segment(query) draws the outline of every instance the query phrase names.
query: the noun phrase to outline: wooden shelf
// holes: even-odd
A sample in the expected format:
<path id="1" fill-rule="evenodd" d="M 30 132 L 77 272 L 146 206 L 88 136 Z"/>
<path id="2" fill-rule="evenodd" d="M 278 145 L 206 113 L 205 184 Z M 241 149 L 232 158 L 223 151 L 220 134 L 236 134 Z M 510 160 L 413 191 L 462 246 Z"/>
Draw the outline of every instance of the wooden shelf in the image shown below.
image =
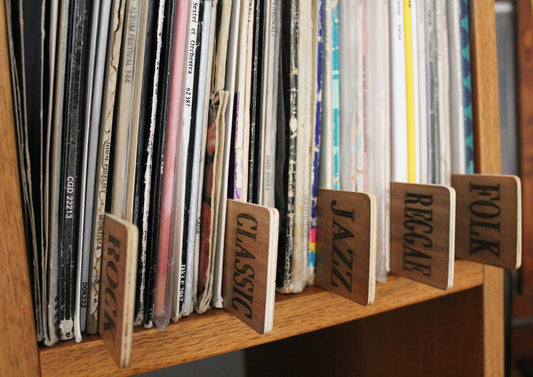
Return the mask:
<path id="1" fill-rule="evenodd" d="M 482 286 L 484 277 L 482 266 L 473 262 L 455 261 L 455 280 L 453 288 L 447 291 L 443 291 L 406 279 L 391 275 L 386 283 L 378 283 L 375 303 L 366 307 L 361 306 L 339 296 L 322 290 L 316 287 L 310 287 L 300 294 L 287 296 L 277 295 L 273 332 L 266 336 L 259 335 L 224 310 L 213 310 L 203 315 L 193 315 L 167 327 L 163 332 L 153 329 L 148 330 L 137 328 L 134 334 L 130 368 L 118 369 L 114 361 L 98 336 L 94 336 L 78 344 L 73 341 L 49 348 L 41 348 L 39 353 L 42 376 L 68 376 L 74 369 L 78 375 L 125 376 L 167 367 L 294 336 L 403 307 L 472 288 Z"/>
<path id="2" fill-rule="evenodd" d="M 503 274 L 501 270 L 463 261 L 455 262 L 455 285 L 450 291 L 442 291 L 405 279 L 392 276 L 386 284 L 378 283 L 375 304 L 363 307 L 317 288 L 308 288 L 302 294 L 277 297 L 273 332 L 267 336 L 260 336 L 223 310 L 214 310 L 204 315 L 194 315 L 170 326 L 164 331 L 137 329 L 134 334 L 130 368 L 119 370 L 97 335 L 77 344 L 72 341 L 49 348 L 37 348 L 36 343 L 27 260 L 23 234 L 22 211 L 18 173 L 8 60 L 4 2 L 0 2 L 0 119 L 1 146 L 0 171 L 0 230 L 0 251 L 2 262 L 0 269 L 0 289 L 3 293 L 0 308 L 0 328 L 3 333 L 0 342 L 0 376 L 54 376 L 77 375 L 122 376 L 163 368 L 290 337 L 366 317 L 371 317 L 356 324 L 372 320 L 374 315 L 386 312 L 392 328 L 401 329 L 400 308 L 423 302 L 436 311 L 441 309 L 436 298 L 447 295 L 454 306 L 448 308 L 461 323 L 450 322 L 446 327 L 422 320 L 415 342 L 410 338 L 398 345 L 421 356 L 415 360 L 404 360 L 404 364 L 423 364 L 438 375 L 449 376 L 451 369 L 439 362 L 445 360 L 460 370 L 465 360 L 454 356 L 457 352 L 455 339 L 448 339 L 446 329 L 452 327 L 468 340 L 469 365 L 483 376 L 500 376 L 504 375 L 503 300 Z M 471 10 L 472 69 L 476 144 L 476 168 L 479 173 L 496 174 L 500 172 L 500 149 L 494 11 L 494 0 L 470 0 Z M 395 348 L 381 347 L 389 351 L 379 362 L 394 366 Z M 441 331 L 445 334 L 434 345 L 428 327 Z M 372 333 L 372 341 L 388 345 L 391 334 L 387 333 L 377 340 Z M 349 354 L 349 361 L 356 364 L 363 355 Z M 465 328 L 473 328 L 474 338 L 462 333 Z M 413 307 L 420 319 L 427 313 Z M 453 293 L 469 290 L 467 295 Z M 425 375 L 411 371 L 408 375 Z M 474 315 L 467 315 L 466 306 Z M 399 375 L 394 369 L 390 375 Z M 369 368 L 365 371 L 369 374 L 373 371 Z"/>

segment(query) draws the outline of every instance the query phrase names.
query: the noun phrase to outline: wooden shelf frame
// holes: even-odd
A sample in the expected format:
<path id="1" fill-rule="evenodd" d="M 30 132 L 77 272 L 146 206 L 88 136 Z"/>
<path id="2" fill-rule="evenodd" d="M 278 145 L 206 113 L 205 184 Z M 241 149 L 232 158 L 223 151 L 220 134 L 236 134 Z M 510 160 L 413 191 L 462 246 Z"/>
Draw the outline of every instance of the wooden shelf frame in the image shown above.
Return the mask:
<path id="1" fill-rule="evenodd" d="M 454 287 L 449 291 L 444 292 L 404 279 L 392 276 L 386 284 L 378 284 L 375 303 L 368 307 L 363 307 L 312 286 L 296 296 L 277 296 L 274 329 L 270 336 L 260 336 L 223 311 L 215 310 L 201 316 L 194 315 L 168 327 L 166 331 L 138 329 L 134 335 L 131 367 L 119 371 L 97 336 L 78 344 L 69 342 L 50 348 L 38 348 L 36 342 L 24 237 L 16 151 L 7 46 L 4 2 L 0 1 L 0 132 L 2 136 L 0 140 L 0 199 L 0 249 L 2 261 L 0 268 L 0 289 L 2 296 L 0 303 L 0 324 L 2 331 L 0 342 L 0 375 L 48 376 L 75 375 L 127 375 L 174 365 L 305 333 L 429 300 L 476 287 L 480 290 L 482 318 L 476 322 L 482 327 L 481 360 L 472 360 L 480 363 L 480 376 L 503 376 L 503 274 L 501 270 L 464 261 L 457 261 Z M 476 165 L 479 173 L 500 173 L 500 146 L 494 10 L 494 0 L 471 0 L 471 14 L 473 86 L 476 139 Z M 461 301 L 460 305 L 479 304 Z"/>
<path id="2" fill-rule="evenodd" d="M 273 331 L 269 336 L 263 336 L 258 334 L 232 315 L 222 310 L 212 310 L 202 315 L 193 315 L 167 327 L 165 331 L 137 329 L 134 333 L 130 368 L 120 370 L 98 336 L 78 344 L 73 341 L 49 348 L 43 347 L 39 351 L 42 376 L 64 376 L 64 364 L 83 375 L 90 374 L 92 369 L 97 368 L 99 376 L 125 376 L 180 364 L 290 337 L 385 312 L 479 286 L 483 285 L 483 266 L 472 262 L 456 261 L 456 280 L 453 288 L 447 292 L 403 278 L 391 276 L 386 284 L 378 283 L 375 303 L 366 307 L 359 305 L 339 296 L 316 287 L 309 287 L 301 294 L 287 296 L 277 295 Z"/>

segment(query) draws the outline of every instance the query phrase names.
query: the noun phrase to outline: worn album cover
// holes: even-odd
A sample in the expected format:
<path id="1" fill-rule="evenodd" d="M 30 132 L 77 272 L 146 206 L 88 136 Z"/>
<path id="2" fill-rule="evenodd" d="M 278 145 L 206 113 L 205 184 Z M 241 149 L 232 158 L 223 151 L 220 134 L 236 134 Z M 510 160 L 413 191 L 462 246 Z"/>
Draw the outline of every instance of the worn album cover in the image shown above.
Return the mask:
<path id="1" fill-rule="evenodd" d="M 77 1 L 72 4 L 69 14 L 69 38 L 67 50 L 66 93 L 64 105 L 65 116 L 63 120 L 63 146 L 61 172 L 60 214 L 59 229 L 60 277 L 59 284 L 60 314 L 59 337 L 64 340 L 73 338 L 74 315 L 76 280 L 75 280 L 78 252 L 80 252 L 77 241 L 79 232 L 81 176 L 81 166 L 84 130 L 84 114 L 86 87 L 86 66 L 89 25 L 89 4 L 85 1 Z"/>
<path id="2" fill-rule="evenodd" d="M 155 290 L 154 311 L 154 316 L 153 320 L 159 330 L 163 330 L 169 322 L 171 313 L 172 285 L 174 281 L 174 273 L 175 253 L 170 244 L 173 206 L 174 187 L 178 142 L 181 135 L 181 127 L 183 99 L 183 93 L 185 58 L 185 45 L 187 33 L 188 2 L 180 2 L 176 10 L 175 17 L 172 21 L 175 23 L 172 44 L 172 57 L 170 69 L 170 90 L 168 100 L 167 130 L 163 171 L 163 180 L 161 204 L 161 215 L 159 233 L 158 267 Z"/>
<path id="3" fill-rule="evenodd" d="M 201 192 L 203 173 L 202 161 L 204 157 L 207 126 L 207 116 L 204 123 L 205 110 L 208 109 L 210 78 L 207 74 L 211 71 L 210 57 L 213 53 L 213 39 L 209 37 L 215 29 L 217 14 L 217 1 L 204 0 L 201 15 L 201 32 L 200 49 L 197 53 L 197 76 L 195 86 L 195 92 L 196 100 L 194 112 L 194 121 L 191 125 L 195 135 L 194 140 L 190 190 L 187 231 L 187 261 L 185 283 L 184 301 L 182 315 L 186 316 L 192 313 L 196 296 L 198 268 L 198 257 L 200 228 L 198 225 L 200 220 L 199 213 L 201 206 Z"/>
<path id="4" fill-rule="evenodd" d="M 192 171 L 193 153 L 195 134 L 193 124 L 193 111 L 196 101 L 194 86 L 195 82 L 196 62 L 199 58 L 200 53 L 198 51 L 201 34 L 200 22 L 201 10 L 199 0 L 193 0 L 190 5 L 188 17 L 187 56 L 187 62 L 184 86 L 182 118 L 182 128 L 179 149 L 179 157 L 177 175 L 175 183 L 175 192 L 173 220 L 174 224 L 172 228 L 174 232 L 171 243 L 180 257 L 176 264 L 175 285 L 176 291 L 173 298 L 172 320 L 177 321 L 181 316 L 183 310 L 187 259 L 187 246 L 190 197 L 190 184 Z"/>
<path id="5" fill-rule="evenodd" d="M 91 236 L 93 225 L 94 184 L 99 125 L 91 123 L 93 96 L 93 88 L 95 80 L 95 70 L 98 35 L 98 24 L 91 21 L 88 36 L 86 83 L 86 93 L 83 105 L 85 109 L 83 122 L 84 126 L 83 135 L 83 142 L 81 150 L 80 195 L 80 217 L 79 222 L 77 268 L 74 319 L 74 330 L 76 341 L 81 341 L 82 337 L 81 332 L 86 330 L 89 282 Z M 100 2 L 92 4 L 89 8 L 91 20 L 98 19 L 100 11 Z"/>
<path id="6" fill-rule="evenodd" d="M 150 190 L 153 143 L 155 127 L 153 120 L 153 115 L 158 103 L 157 97 L 162 41 L 163 18 L 165 7 L 165 0 L 150 1 L 148 10 L 146 32 L 145 50 L 143 67 L 144 71 L 141 92 L 138 137 L 138 144 L 136 156 L 136 166 L 134 188 L 134 198 L 132 216 L 132 223 L 138 227 L 139 235 L 137 263 L 137 279 L 135 299 L 135 308 L 134 325 L 141 325 L 144 314 L 144 292 L 146 272 L 146 254 L 148 226 L 147 217 L 150 201 L 146 192 Z"/>
<path id="7" fill-rule="evenodd" d="M 62 81 L 58 77 L 56 70 L 59 60 L 59 6 L 58 2 L 52 2 L 49 6 L 48 43 L 49 70 L 48 75 L 48 104 L 46 135 L 44 179 L 44 226 L 45 242 L 43 246 L 43 307 L 43 319 L 45 323 L 44 333 L 49 337 L 44 339 L 44 345 L 51 345 L 57 342 L 57 336 L 55 322 L 55 318 L 51 313 L 56 312 L 54 303 L 57 298 L 57 268 L 52 272 L 52 260 L 57 267 L 57 253 L 52 252 L 54 242 L 57 246 L 57 236 L 54 240 L 54 234 L 57 235 L 57 222 L 51 220 L 57 217 L 57 212 L 53 213 L 52 208 L 57 208 L 56 193 L 52 191 L 52 183 L 55 172 L 55 165 L 54 143 L 57 131 L 55 125 L 55 116 L 54 111 L 56 104 L 55 99 L 57 95 L 56 90 L 57 81 Z"/>
<path id="8" fill-rule="evenodd" d="M 215 179 L 217 183 L 217 194 L 215 201 L 217 208 L 217 217 L 215 218 L 214 235 L 213 287 L 212 291 L 211 306 L 222 308 L 222 290 L 224 243 L 226 224 L 226 217 L 227 199 L 233 196 L 233 190 L 229 183 L 234 181 L 230 178 L 233 176 L 232 152 L 231 147 L 234 140 L 234 126 L 237 112 L 236 108 L 236 89 L 237 63 L 239 44 L 240 30 L 245 26 L 240 24 L 241 14 L 246 12 L 241 1 L 233 1 L 231 9 L 231 19 L 229 32 L 228 47 L 225 78 L 225 90 L 228 96 L 224 117 L 222 138 L 220 139 L 222 152 L 220 156 L 219 164 L 215 169 L 216 174 Z"/>
<path id="9" fill-rule="evenodd" d="M 111 146 L 113 122 L 115 106 L 115 96 L 117 85 L 120 54 L 122 43 L 123 20 L 125 7 L 125 0 L 113 0 L 111 6 L 110 13 L 109 28 L 116 31 L 109 34 L 107 40 L 107 56 L 105 64 L 105 71 L 102 104 L 102 115 L 96 171 L 95 218 L 95 225 L 92 249 L 92 257 L 90 286 L 89 309 L 87 332 L 92 335 L 97 332 L 98 312 L 100 285 L 100 279 L 101 257 L 103 241 L 104 217 L 108 195 L 109 174 L 111 159 Z"/>
<path id="10" fill-rule="evenodd" d="M 143 326 L 152 328 L 153 322 L 153 314 L 156 282 L 158 266 L 159 234 L 159 229 L 161 217 L 161 196 L 163 181 L 163 170 L 165 154 L 165 147 L 167 132 L 169 105 L 168 101 L 170 89 L 170 73 L 172 57 L 172 48 L 162 48 L 158 89 L 158 103 L 157 108 L 153 108 L 152 119 L 155 126 L 152 162 L 150 196 L 150 204 L 148 218 L 149 229 L 147 237 L 146 268 L 146 280 L 144 289 L 144 311 Z M 176 10 L 173 1 L 165 10 L 162 38 L 164 46 L 170 46 L 173 39 L 175 23 L 174 19 Z"/>
<path id="11" fill-rule="evenodd" d="M 201 201 L 199 247 L 197 285 L 197 299 L 196 310 L 201 313 L 209 309 L 211 303 L 216 239 L 216 221 L 218 214 L 218 205 L 217 201 L 220 190 L 220 179 L 216 181 L 222 169 L 222 165 L 225 149 L 225 114 L 230 94 L 225 90 L 226 74 L 226 68 L 229 56 L 228 48 L 232 4 L 232 0 L 223 0 L 219 2 L 220 18 L 216 33 L 216 47 L 214 51 L 211 84 L 211 97 L 209 101 L 209 107 L 203 167 L 203 176 L 202 180 L 203 186 Z"/>
<path id="12" fill-rule="evenodd" d="M 262 74 L 263 46 L 264 14 L 264 6 L 265 0 L 254 0 L 255 4 L 255 12 L 253 42 L 253 52 L 252 75 L 250 113 L 250 125 L 248 181 L 248 202 L 254 203 L 258 203 L 259 197 L 259 177 L 261 173 L 259 161 L 259 135 L 261 134 L 259 113 L 261 106 L 263 85 Z"/>
<path id="13" fill-rule="evenodd" d="M 289 293 L 292 282 L 292 254 L 294 250 L 294 219 L 295 203 L 296 167 L 297 120 L 298 72 L 298 56 L 297 52 L 298 40 L 298 0 L 282 4 L 282 13 L 281 34 L 290 36 L 290 38 L 281 38 L 281 75 L 283 91 L 283 100 L 284 130 L 285 137 L 281 139 L 281 129 L 279 140 L 283 143 L 276 148 L 280 151 L 280 161 L 276 160 L 279 176 L 287 177 L 287 182 L 280 182 L 277 186 L 281 192 L 278 196 L 279 211 L 282 216 L 280 222 L 280 235 L 277 280 L 277 286 L 281 293 Z M 284 156 L 285 163 L 281 165 L 281 156 Z M 280 184 L 285 183 L 284 187 Z"/>

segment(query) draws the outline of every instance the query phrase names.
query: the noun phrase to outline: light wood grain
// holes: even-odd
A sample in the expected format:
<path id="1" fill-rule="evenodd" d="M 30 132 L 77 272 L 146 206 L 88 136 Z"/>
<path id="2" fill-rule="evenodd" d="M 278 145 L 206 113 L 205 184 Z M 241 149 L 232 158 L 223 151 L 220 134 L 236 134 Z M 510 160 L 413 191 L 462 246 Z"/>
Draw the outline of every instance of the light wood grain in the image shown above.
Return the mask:
<path id="1" fill-rule="evenodd" d="M 0 376 L 39 376 L 39 364 L 36 341 L 33 309 L 31 299 L 29 278 L 22 215 L 22 210 L 17 162 L 15 133 L 11 92 L 11 85 L 7 49 L 7 38 L 4 2 L 0 2 L 0 71 L 0 196 L 1 200 L 0 209 L 0 260 L 2 260 L 0 278 L 0 291 L 2 295 L 2 302 L 0 312 L 0 328 L 2 332 L 0 336 Z"/>
<path id="2" fill-rule="evenodd" d="M 471 39 L 474 121 L 475 149 L 476 172 L 486 174 L 499 174 L 501 170 L 498 82 L 494 6 L 494 0 L 472 0 L 471 5 Z M 484 350 L 484 376 L 504 376 L 503 284 L 503 272 L 493 267 L 486 266 L 484 270 L 483 302 Z"/>
<path id="3" fill-rule="evenodd" d="M 316 270 L 315 285 L 322 287 L 326 290 L 340 295 L 360 304 L 365 305 L 371 304 L 375 298 L 376 270 L 376 233 L 377 229 L 376 208 L 376 198 L 371 194 L 342 191 L 326 190 L 321 189 L 318 193 Z"/>
<path id="4" fill-rule="evenodd" d="M 498 80 L 495 25 L 494 0 L 471 0 L 471 46 L 474 122 L 475 162 L 476 172 L 488 174 L 499 174 L 501 170 L 499 98 L 498 93 Z"/>
<path id="5" fill-rule="evenodd" d="M 386 284 L 377 283 L 376 301 L 371 306 L 362 306 L 332 293 L 327 292 L 315 287 L 308 288 L 299 295 L 277 295 L 273 330 L 270 335 L 261 336 L 232 315 L 222 310 L 213 310 L 203 315 L 194 315 L 170 326 L 164 331 L 138 329 L 133 336 L 133 345 L 130 367 L 122 370 L 118 368 L 98 337 L 91 338 L 79 344 L 70 342 L 51 348 L 41 348 L 40 357 L 43 376 L 59 377 L 74 374 L 80 375 L 123 376 L 166 367 L 220 354 L 301 334 L 410 305 L 448 294 L 480 286 L 483 280 L 481 265 L 466 261 L 457 261 L 455 265 L 456 269 L 456 280 L 453 288 L 447 292 L 403 278 L 391 276 Z M 70 365 L 69 369 L 65 370 L 64 365 Z"/>
<path id="6" fill-rule="evenodd" d="M 98 327 L 98 332 L 118 365 L 122 368 L 129 366 L 132 339 L 135 298 L 135 288 L 137 265 L 138 231 L 136 226 L 116 216 L 106 213 L 104 225 L 104 235 L 102 256 L 101 289 L 102 294 L 100 304 Z"/>
<path id="7" fill-rule="evenodd" d="M 503 305 L 504 297 L 503 288 L 504 284 L 503 271 L 500 267 L 484 266 L 484 273 L 483 296 L 483 330 L 484 352 L 484 369 L 486 377 L 490 376 L 498 377 L 504 375 L 504 312 Z"/>

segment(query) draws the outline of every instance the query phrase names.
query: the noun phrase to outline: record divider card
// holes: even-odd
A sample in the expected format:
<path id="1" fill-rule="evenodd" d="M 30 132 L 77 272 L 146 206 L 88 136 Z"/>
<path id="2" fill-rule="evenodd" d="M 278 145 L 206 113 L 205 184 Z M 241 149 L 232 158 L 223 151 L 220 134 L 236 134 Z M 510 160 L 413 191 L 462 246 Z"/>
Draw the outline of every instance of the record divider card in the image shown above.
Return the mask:
<path id="1" fill-rule="evenodd" d="M 390 182 L 390 250 L 391 272 L 398 275 L 444 290 L 451 288 L 453 284 L 455 233 L 455 190 L 448 186 Z"/>
<path id="2" fill-rule="evenodd" d="M 227 204 L 223 280 L 223 300 L 225 309 L 260 334 L 268 334 L 272 331 L 274 312 L 276 267 L 278 250 L 279 214 L 277 209 L 238 201 L 228 200 Z"/>
<path id="3" fill-rule="evenodd" d="M 461 258 L 508 269 L 518 269 L 521 264 L 521 235 L 522 231 L 521 226 L 521 185 L 520 180 L 517 176 L 472 174 L 470 175 L 452 175 L 452 185 L 455 189 L 457 194 L 457 212 L 456 255 Z"/>
<path id="4" fill-rule="evenodd" d="M 101 282 L 100 291 L 99 327 L 98 331 L 103 341 L 120 368 L 124 368 L 129 366 L 131 351 L 135 297 L 135 292 L 137 261 L 138 233 L 137 227 L 131 223 L 113 215 L 106 213 L 104 223 L 104 237 L 102 257 Z"/>
<path id="5" fill-rule="evenodd" d="M 369 305 L 374 301 L 376 280 L 376 240 L 377 228 L 376 199 L 374 195 L 365 193 L 319 189 L 317 203 L 317 243 L 315 277 L 315 284 L 326 290 L 337 294 L 362 305 Z"/>

